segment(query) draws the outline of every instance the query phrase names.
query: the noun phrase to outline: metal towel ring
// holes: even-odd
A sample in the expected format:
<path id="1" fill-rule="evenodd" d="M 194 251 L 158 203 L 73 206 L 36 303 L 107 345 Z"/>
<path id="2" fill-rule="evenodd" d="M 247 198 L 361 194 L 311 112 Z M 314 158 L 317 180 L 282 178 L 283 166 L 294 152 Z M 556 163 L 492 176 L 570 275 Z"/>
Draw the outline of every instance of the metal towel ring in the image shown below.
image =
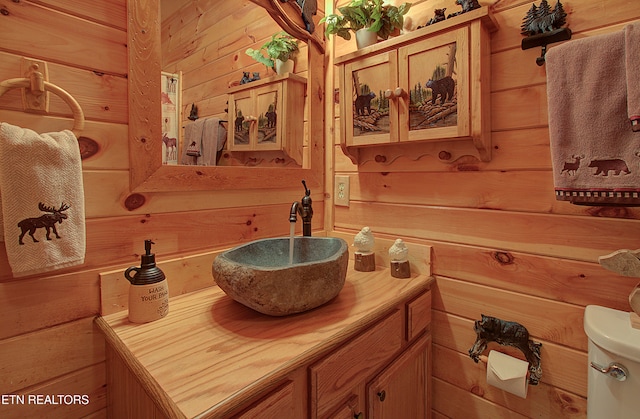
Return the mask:
<path id="1" fill-rule="evenodd" d="M 57 95 L 67 103 L 73 112 L 74 121 L 73 132 L 77 134 L 80 131 L 84 129 L 84 113 L 78 102 L 68 92 L 54 84 L 44 81 L 44 91 L 49 91 Z M 31 80 L 28 78 L 15 78 L 13 79 L 8 79 L 0 82 L 0 96 L 4 95 L 9 90 L 15 88 L 31 88 Z"/>

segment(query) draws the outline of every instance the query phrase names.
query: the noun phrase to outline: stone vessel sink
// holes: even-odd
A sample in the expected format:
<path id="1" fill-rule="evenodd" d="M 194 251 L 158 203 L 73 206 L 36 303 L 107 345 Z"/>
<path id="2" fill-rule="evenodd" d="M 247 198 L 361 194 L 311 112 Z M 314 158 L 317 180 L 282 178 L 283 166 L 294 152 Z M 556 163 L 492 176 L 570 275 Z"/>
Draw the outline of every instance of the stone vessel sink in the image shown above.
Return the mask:
<path id="1" fill-rule="evenodd" d="M 274 316 L 283 316 L 313 309 L 329 301 L 338 295 L 345 283 L 349 255 L 347 243 L 343 239 L 327 237 L 294 237 L 293 261 L 290 265 L 290 237 L 257 240 L 231 249 L 217 256 L 213 263 L 212 272 L 218 286 L 229 296 L 238 302 L 259 312 Z"/>

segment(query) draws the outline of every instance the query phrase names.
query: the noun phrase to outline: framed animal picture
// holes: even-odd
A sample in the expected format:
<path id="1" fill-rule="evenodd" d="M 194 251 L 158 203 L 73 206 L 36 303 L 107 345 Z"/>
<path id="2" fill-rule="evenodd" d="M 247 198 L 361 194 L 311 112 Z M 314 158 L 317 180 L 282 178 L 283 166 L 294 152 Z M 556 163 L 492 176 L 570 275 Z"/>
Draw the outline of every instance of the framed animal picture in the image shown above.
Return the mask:
<path id="1" fill-rule="evenodd" d="M 161 86 L 162 130 L 163 151 L 162 158 L 163 164 L 174 165 L 178 164 L 178 151 L 180 127 L 180 115 L 181 107 L 179 102 L 181 88 L 180 83 L 181 79 L 180 74 L 176 74 L 161 72 Z"/>

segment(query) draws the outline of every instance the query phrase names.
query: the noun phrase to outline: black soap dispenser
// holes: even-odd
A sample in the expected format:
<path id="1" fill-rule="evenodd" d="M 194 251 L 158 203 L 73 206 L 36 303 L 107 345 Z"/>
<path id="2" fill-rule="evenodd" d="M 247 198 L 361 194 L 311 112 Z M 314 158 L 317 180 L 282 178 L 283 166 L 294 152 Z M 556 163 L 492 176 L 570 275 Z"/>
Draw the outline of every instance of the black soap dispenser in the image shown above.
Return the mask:
<path id="1" fill-rule="evenodd" d="M 130 282 L 129 299 L 129 320 L 134 323 L 145 323 L 159 319 L 167 315 L 169 306 L 169 295 L 168 284 L 165 276 L 161 269 L 156 266 L 155 259 L 155 254 L 151 253 L 151 245 L 155 243 L 150 240 L 145 240 L 145 254 L 141 256 L 141 267 L 132 266 L 127 269 L 124 274 L 125 278 Z"/>

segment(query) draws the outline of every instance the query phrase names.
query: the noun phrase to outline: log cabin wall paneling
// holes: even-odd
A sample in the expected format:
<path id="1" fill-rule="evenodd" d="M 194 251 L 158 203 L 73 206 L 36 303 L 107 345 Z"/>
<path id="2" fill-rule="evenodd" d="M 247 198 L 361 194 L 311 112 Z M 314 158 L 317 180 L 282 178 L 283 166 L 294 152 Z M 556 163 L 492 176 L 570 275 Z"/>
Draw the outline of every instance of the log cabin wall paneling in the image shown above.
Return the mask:
<path id="1" fill-rule="evenodd" d="M 608 272 L 597 264 L 597 257 L 621 248 L 639 248 L 640 210 L 636 208 L 594 207 L 577 206 L 555 200 L 552 178 L 548 132 L 545 67 L 535 65 L 541 48 L 521 51 L 520 23 L 533 2 L 522 0 L 479 0 L 482 5 L 491 5 L 500 28 L 491 39 L 491 112 L 493 155 L 491 162 L 461 160 L 448 165 L 429 155 L 400 158 L 386 165 L 370 162 L 356 167 L 341 151 L 339 105 L 327 106 L 334 151 L 332 163 L 335 175 L 350 176 L 350 207 L 335 206 L 332 223 L 336 231 L 354 234 L 367 224 L 376 234 L 427 243 L 433 247 L 433 271 L 438 281 L 433 294 L 433 409 L 434 417 L 471 418 L 516 417 L 585 418 L 587 389 L 587 339 L 582 326 L 584 307 L 590 303 L 629 311 L 628 295 L 639 280 Z M 519 322 L 527 327 L 533 339 L 542 343 L 542 382 L 537 386 L 530 386 L 528 398 L 522 399 L 486 385 L 484 364 L 475 364 L 467 355 L 476 338 L 472 323 L 483 314 Z M 574 39 L 620 30 L 627 23 L 640 18 L 638 6 L 626 0 L 562 1 Z M 432 17 L 434 8 L 447 7 L 447 14 L 460 9 L 452 0 L 415 0 L 409 14 L 415 27 Z M 355 50 L 355 42 L 331 37 L 328 60 Z M 325 1 L 326 13 L 348 1 Z M 337 69 L 329 67 L 328 79 L 338 86 Z M 516 357 L 523 354 L 500 348 Z"/>
<path id="2" fill-rule="evenodd" d="M 86 122 L 82 135 L 94 141 L 95 148 L 82 160 L 85 195 L 87 248 L 85 262 L 82 266 L 22 279 L 13 279 L 3 242 L 0 246 L 0 395 L 42 395 L 87 395 L 89 402 L 72 404 L 0 404 L 0 417 L 106 418 L 106 389 L 104 341 L 93 325 L 93 319 L 100 311 L 100 274 L 139 264 L 145 239 L 152 238 L 158 262 L 206 253 L 258 238 L 286 235 L 289 231 L 288 215 L 291 203 L 304 195 L 303 188 L 253 190 L 130 194 L 129 189 L 127 70 L 127 19 L 126 0 L 73 1 L 25 0 L 0 4 L 0 80 L 21 77 L 20 63 L 23 56 L 47 62 L 50 82 L 58 85 L 75 97 L 85 112 Z M 268 35 L 277 29 L 266 13 L 248 1 L 216 2 L 216 17 L 230 26 L 245 25 L 248 21 L 237 22 L 240 10 L 253 18 L 255 27 L 265 33 L 256 37 L 239 26 L 237 31 L 221 30 L 207 32 L 208 42 L 217 47 L 206 50 L 216 53 L 229 73 L 223 76 L 224 82 L 205 81 L 185 93 L 185 101 L 197 101 L 196 92 L 211 91 L 224 84 L 216 99 L 198 103 L 210 114 L 221 114 L 225 106 L 226 79 L 241 76 L 241 70 L 251 59 L 243 53 L 247 47 L 263 43 Z M 42 132 L 69 129 L 73 124 L 71 110 L 56 95 L 51 95 L 50 113 L 46 116 L 22 112 L 21 92 L 14 89 L 0 98 L 0 120 Z M 171 290 L 171 294 L 187 292 L 192 288 L 213 285 L 210 270 L 212 259 L 205 264 L 196 256 L 197 263 L 178 261 L 185 269 L 171 269 L 166 274 L 177 275 L 186 272 L 198 278 L 195 285 L 181 277 L 177 282 L 184 285 Z M 312 194 L 314 202 L 314 229 L 324 229 L 324 196 L 320 189 Z"/>
<path id="3" fill-rule="evenodd" d="M 520 23 L 532 3 L 524 0 L 481 1 L 482 5 L 494 3 L 500 30 L 492 36 L 492 90 L 493 160 L 487 163 L 465 162 L 447 166 L 431 156 L 395 162 L 387 167 L 357 168 L 340 152 L 338 122 L 327 142 L 335 146 L 327 165 L 337 174 L 351 176 L 351 207 L 335 207 L 331 222 L 339 232 L 353 233 L 365 223 L 381 234 L 401 236 L 433 245 L 437 285 L 434 291 L 434 417 L 471 417 L 523 416 L 585 418 L 586 405 L 586 337 L 581 329 L 584 305 L 599 304 L 626 310 L 628 294 L 637 281 L 606 272 L 595 263 L 597 256 L 619 248 L 635 248 L 640 227 L 637 208 L 580 207 L 555 201 L 551 176 L 546 109 L 545 69 L 534 65 L 539 50 L 520 51 Z M 87 394 L 91 402 L 86 405 L 30 406 L 0 405 L 0 416 L 105 417 L 105 387 L 103 339 L 93 330 L 92 317 L 100 311 L 98 273 L 138 264 L 143 240 L 152 237 L 159 260 L 268 236 L 287 234 L 288 225 L 280 225 L 292 199 L 299 199 L 299 190 L 153 194 L 143 194 L 144 205 L 134 210 L 127 209 L 128 187 L 126 28 L 126 1 L 104 0 L 89 7 L 83 2 L 25 1 L 4 3 L 0 23 L 0 79 L 19 77 L 21 56 L 48 61 L 50 80 L 66 89 L 79 101 L 87 116 L 85 135 L 100 144 L 97 152 L 83 161 L 87 219 L 87 255 L 84 267 L 19 280 L 12 278 L 4 249 L 0 249 L 0 358 L 0 394 Z M 531 388 L 525 401 L 486 386 L 483 366 L 472 363 L 466 352 L 475 339 L 471 323 L 483 313 L 521 322 L 543 346 L 543 377 L 541 385 Z M 564 3 L 575 39 L 621 29 L 626 22 L 640 18 L 640 10 L 627 0 L 589 0 Z M 71 115 L 65 104 L 52 96 L 51 114 L 45 117 L 21 112 L 19 91 L 0 97 L 0 120 L 46 132 L 70 127 Z M 414 1 L 414 13 L 429 16 L 446 1 Z M 322 226 L 322 196 L 314 197 L 316 226 Z M 337 39 L 334 54 L 350 52 L 352 45 Z M 240 60 L 246 44 L 237 49 Z"/>

